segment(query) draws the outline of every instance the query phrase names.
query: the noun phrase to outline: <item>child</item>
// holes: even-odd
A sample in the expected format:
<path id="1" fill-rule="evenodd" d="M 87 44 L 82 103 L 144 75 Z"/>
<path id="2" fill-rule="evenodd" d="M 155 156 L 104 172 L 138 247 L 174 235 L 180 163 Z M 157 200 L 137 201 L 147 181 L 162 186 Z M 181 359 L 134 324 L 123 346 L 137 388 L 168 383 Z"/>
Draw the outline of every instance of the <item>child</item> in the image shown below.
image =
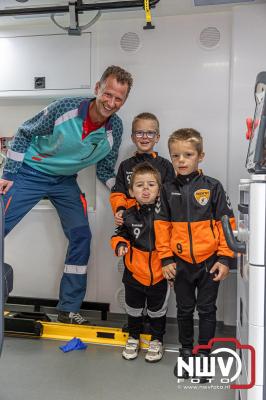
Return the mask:
<path id="1" fill-rule="evenodd" d="M 118 227 L 114 236 L 112 237 L 111 244 L 117 256 L 124 256 L 124 260 L 125 268 L 123 278 L 123 282 L 125 286 L 125 297 L 126 309 L 128 316 L 128 323 L 129 335 L 127 343 L 122 353 L 123 357 L 128 360 L 136 359 L 139 349 L 139 338 L 142 327 L 142 313 L 147 303 L 147 313 L 150 318 L 150 331 L 152 336 L 146 356 L 145 360 L 149 362 L 157 362 L 163 357 L 163 336 L 165 332 L 167 305 L 170 290 L 167 281 L 163 276 L 161 262 L 155 249 L 154 224 L 154 214 L 160 186 L 160 175 L 157 169 L 148 163 L 144 162 L 139 164 L 134 168 L 129 185 L 129 193 L 132 199 L 134 197 L 137 203 L 130 208 L 124 211 L 123 219 L 124 221 L 123 225 Z"/>
<path id="2" fill-rule="evenodd" d="M 154 147 L 158 142 L 160 137 L 159 128 L 159 122 L 155 115 L 151 113 L 146 112 L 138 115 L 133 119 L 132 126 L 132 133 L 131 138 L 137 149 L 136 154 L 132 157 L 125 160 L 120 164 L 115 183 L 110 198 L 112 209 L 115 216 L 115 221 L 116 225 L 121 225 L 123 222 L 123 211 L 135 204 L 135 199 L 132 198 L 129 193 L 129 186 L 133 168 L 140 162 L 148 161 L 153 166 L 160 172 L 162 183 L 173 180 L 175 176 L 174 170 L 172 164 L 166 159 L 158 155 L 158 153 L 154 152 Z"/>
<path id="3" fill-rule="evenodd" d="M 204 175 L 198 169 L 198 165 L 204 158 L 202 137 L 195 129 L 181 129 L 174 132 L 170 137 L 168 143 L 170 156 L 177 175 L 174 182 L 165 184 L 161 192 L 161 202 L 160 211 L 155 217 L 156 248 L 162 261 L 164 277 L 169 280 L 175 279 L 174 284 L 177 306 L 177 319 L 179 331 L 179 340 L 182 346 L 180 350 L 181 357 L 187 362 L 192 353 L 194 339 L 193 334 L 193 314 L 196 305 L 199 316 L 199 344 L 206 345 L 215 334 L 216 322 L 216 301 L 218 292 L 219 282 L 225 279 L 229 273 L 229 263 L 234 253 L 227 247 L 221 224 L 222 215 L 228 215 L 234 228 L 235 221 L 228 197 L 227 197 L 221 184 L 218 180 Z M 183 378 L 188 378 L 188 374 L 184 371 Z M 201 357 L 209 353 L 202 352 Z M 201 383 L 207 381 L 202 378 Z M 175 366 L 175 375 L 177 374 Z"/>

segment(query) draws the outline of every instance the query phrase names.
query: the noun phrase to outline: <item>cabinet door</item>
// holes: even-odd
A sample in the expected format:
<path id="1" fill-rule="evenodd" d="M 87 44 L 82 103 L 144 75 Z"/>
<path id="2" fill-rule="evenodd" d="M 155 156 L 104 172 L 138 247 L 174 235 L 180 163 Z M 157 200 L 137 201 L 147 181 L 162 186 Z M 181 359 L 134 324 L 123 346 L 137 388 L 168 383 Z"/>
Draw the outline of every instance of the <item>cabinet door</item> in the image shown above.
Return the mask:
<path id="1" fill-rule="evenodd" d="M 90 69 L 91 61 L 91 33 L 84 33 L 80 36 L 70 36 L 66 34 L 39 35 L 31 36 L 21 36 L 0 38 L 0 91 L 28 91 L 78 89 L 87 89 L 91 87 L 91 73 Z M 37 83 L 38 89 L 35 88 L 35 84 L 36 78 L 45 78 L 45 88 L 42 87 L 43 79 L 39 79 Z"/>

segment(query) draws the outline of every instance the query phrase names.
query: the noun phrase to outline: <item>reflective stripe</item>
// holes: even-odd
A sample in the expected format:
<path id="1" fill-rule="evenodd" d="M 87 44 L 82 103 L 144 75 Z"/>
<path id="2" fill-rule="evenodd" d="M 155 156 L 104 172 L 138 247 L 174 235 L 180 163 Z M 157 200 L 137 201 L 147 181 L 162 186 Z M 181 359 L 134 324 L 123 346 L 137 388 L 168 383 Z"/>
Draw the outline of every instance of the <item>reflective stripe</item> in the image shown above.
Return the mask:
<path id="1" fill-rule="evenodd" d="M 64 114 L 61 116 L 56 120 L 54 125 L 56 126 L 62 124 L 60 123 L 66 122 L 66 121 L 75 117 L 78 115 L 78 109 L 74 109 L 74 110 L 69 111 Z"/>
<path id="2" fill-rule="evenodd" d="M 110 191 L 115 184 L 115 178 L 111 178 L 107 180 L 105 184 L 106 184 L 106 185 L 109 189 Z"/>
<path id="3" fill-rule="evenodd" d="M 138 317 L 142 316 L 143 308 L 133 308 L 129 306 L 125 303 L 125 309 L 127 314 L 134 317 Z"/>
<path id="4" fill-rule="evenodd" d="M 113 139 L 112 130 L 108 130 L 110 131 L 106 131 L 107 135 L 107 139 L 109 143 L 111 148 L 113 147 Z"/>
<path id="5" fill-rule="evenodd" d="M 151 311 L 148 309 L 147 308 L 147 313 L 150 318 L 157 318 L 161 317 L 165 315 L 167 311 L 168 301 L 170 294 L 170 285 L 168 285 L 165 300 L 163 304 L 162 308 L 157 311 Z"/>
<path id="6" fill-rule="evenodd" d="M 25 154 L 26 153 L 22 153 L 16 152 L 10 149 L 8 149 L 7 154 L 7 158 L 12 159 L 12 160 L 22 162 L 24 158 Z"/>
<path id="7" fill-rule="evenodd" d="M 12 198 L 12 197 L 11 195 L 6 204 L 5 210 L 4 211 L 6 212 L 11 202 Z"/>
<path id="8" fill-rule="evenodd" d="M 73 265 L 65 265 L 64 269 L 64 273 L 75 274 L 80 274 L 78 275 L 86 274 L 87 272 L 87 265 L 83 266 Z"/>
<path id="9" fill-rule="evenodd" d="M 86 215 L 87 217 L 87 202 L 85 196 L 82 194 L 80 194 L 80 198 L 83 208 L 85 217 Z"/>

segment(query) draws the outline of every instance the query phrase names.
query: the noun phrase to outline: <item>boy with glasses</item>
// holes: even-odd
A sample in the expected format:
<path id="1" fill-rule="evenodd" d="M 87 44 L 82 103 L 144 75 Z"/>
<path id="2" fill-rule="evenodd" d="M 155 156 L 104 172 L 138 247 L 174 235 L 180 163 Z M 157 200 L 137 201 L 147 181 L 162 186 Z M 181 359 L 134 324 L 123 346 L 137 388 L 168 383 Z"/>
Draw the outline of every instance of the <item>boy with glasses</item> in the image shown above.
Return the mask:
<path id="1" fill-rule="evenodd" d="M 157 152 L 154 152 L 154 147 L 160 138 L 159 127 L 159 122 L 156 116 L 151 113 L 145 112 L 140 114 L 139 114 L 133 119 L 132 126 L 132 133 L 131 138 L 136 147 L 137 150 L 134 156 L 121 162 L 118 171 L 115 184 L 111 192 L 110 200 L 115 219 L 115 224 L 119 226 L 123 224 L 123 214 L 125 210 L 135 205 L 136 200 L 129 195 L 129 188 L 132 172 L 135 166 L 141 162 L 148 162 L 160 172 L 162 183 L 172 181 L 175 177 L 174 169 L 171 163 L 166 159 L 159 156 Z"/>

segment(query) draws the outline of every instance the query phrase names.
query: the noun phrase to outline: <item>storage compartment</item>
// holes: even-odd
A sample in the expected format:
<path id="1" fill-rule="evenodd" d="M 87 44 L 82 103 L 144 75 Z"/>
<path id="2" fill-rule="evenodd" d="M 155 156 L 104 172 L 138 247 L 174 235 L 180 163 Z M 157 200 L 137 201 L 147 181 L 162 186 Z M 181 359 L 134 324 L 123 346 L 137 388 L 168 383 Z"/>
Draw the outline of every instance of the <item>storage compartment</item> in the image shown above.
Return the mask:
<path id="1" fill-rule="evenodd" d="M 66 34 L 57 34 L 25 36 L 4 37 L 0 38 L 0 95 L 17 95 L 13 92 L 25 92 L 31 94 L 35 92 L 52 91 L 60 91 L 73 90 L 73 94 L 77 94 L 77 91 L 84 90 L 84 95 L 88 95 L 88 90 L 91 86 L 91 33 L 87 32 L 80 36 L 70 36 Z M 82 68 L 78 67 L 82 64 Z"/>

